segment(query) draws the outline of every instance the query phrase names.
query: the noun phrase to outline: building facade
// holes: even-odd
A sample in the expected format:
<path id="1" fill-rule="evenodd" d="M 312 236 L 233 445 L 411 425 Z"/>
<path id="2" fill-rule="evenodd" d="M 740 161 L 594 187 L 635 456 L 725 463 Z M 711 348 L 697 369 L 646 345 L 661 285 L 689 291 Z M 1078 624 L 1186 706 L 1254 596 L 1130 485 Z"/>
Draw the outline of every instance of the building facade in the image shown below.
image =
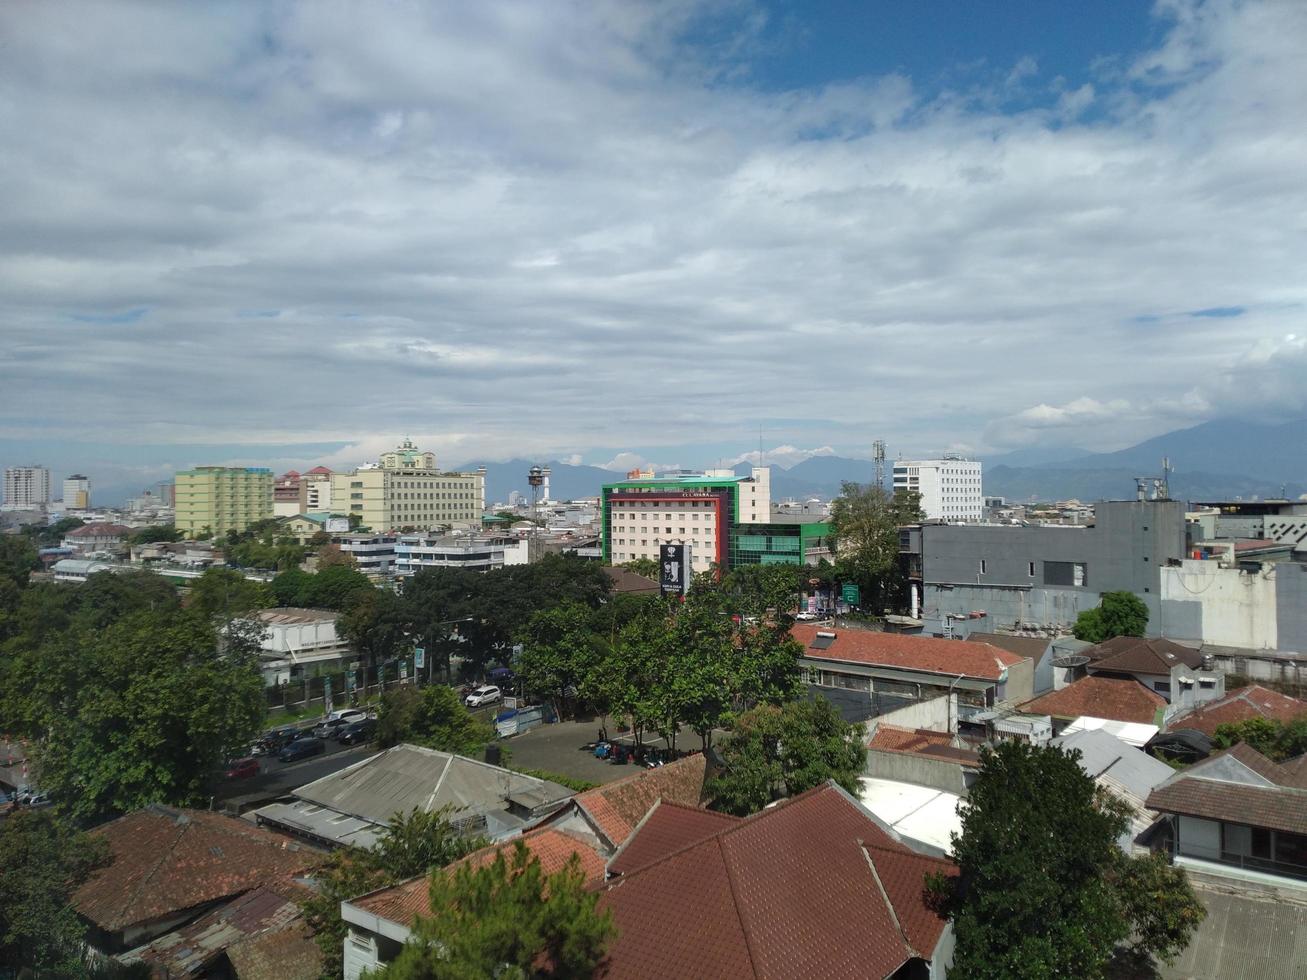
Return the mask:
<path id="1" fill-rule="evenodd" d="M 485 468 L 472 472 L 446 472 L 438 470 L 434 453 L 419 451 L 408 439 L 398 449 L 381 454 L 379 465 L 331 475 L 330 492 L 330 510 L 359 517 L 361 525 L 375 531 L 390 531 L 408 528 L 426 530 L 439 527 L 462 528 L 479 527 L 485 507 Z"/>
<path id="2" fill-rule="evenodd" d="M 189 538 L 208 533 L 218 536 L 230 530 L 242 531 L 255 522 L 273 517 L 273 475 L 270 469 L 260 467 L 240 468 L 236 467 L 204 466 L 177 473 L 175 479 L 175 526 Z"/>
<path id="3" fill-rule="evenodd" d="M 50 502 L 51 482 L 49 469 L 40 465 L 7 467 L 4 472 L 4 494 L 3 505 L 5 509 L 16 510 L 40 509 Z"/>
<path id="4" fill-rule="evenodd" d="M 399 577 L 408 577 L 425 568 L 452 567 L 483 572 L 511 565 L 528 563 L 529 539 L 506 536 L 479 535 L 474 537 L 433 534 L 399 535 L 395 541 L 393 574 Z"/>
<path id="5" fill-rule="evenodd" d="M 66 510 L 85 510 L 91 508 L 90 479 L 83 475 L 75 474 L 63 480 L 62 500 Z"/>
<path id="6" fill-rule="evenodd" d="M 708 571 L 714 562 L 724 570 L 730 567 L 731 528 L 744 524 L 766 524 L 770 516 L 770 468 L 754 466 L 750 476 L 742 477 L 729 470 L 712 470 L 691 474 L 667 474 L 653 478 L 640 477 L 606 485 L 601 490 L 602 549 L 605 562 L 617 564 L 643 558 L 657 560 L 660 544 L 690 544 L 695 573 Z"/>
<path id="7" fill-rule="evenodd" d="M 922 510 L 927 520 L 966 521 L 979 521 L 983 518 L 984 498 L 982 490 L 982 463 L 953 456 L 946 456 L 940 459 L 924 460 L 897 460 L 893 467 L 893 489 L 920 493 Z"/>

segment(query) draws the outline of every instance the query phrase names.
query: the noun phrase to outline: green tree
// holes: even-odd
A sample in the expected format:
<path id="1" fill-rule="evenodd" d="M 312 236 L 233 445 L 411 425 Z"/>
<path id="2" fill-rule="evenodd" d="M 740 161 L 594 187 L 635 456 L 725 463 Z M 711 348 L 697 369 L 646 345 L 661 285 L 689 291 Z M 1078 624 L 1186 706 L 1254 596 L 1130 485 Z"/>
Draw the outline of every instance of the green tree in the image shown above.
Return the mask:
<path id="1" fill-rule="evenodd" d="M 139 529 L 132 534 L 129 541 L 132 546 L 153 543 L 167 543 L 180 541 L 183 537 L 183 533 L 172 524 L 149 526 Z"/>
<path id="2" fill-rule="evenodd" d="M 616 932 L 610 913 L 598 910 L 599 893 L 586 888 L 579 860 L 574 854 L 562 869 L 546 876 L 535 856 L 518 840 L 509 855 L 501 848 L 493 862 L 475 868 L 465 863 L 452 874 L 434 874 L 430 886 L 430 905 L 434 915 L 418 919 L 414 935 L 384 974 L 390 980 L 457 978 L 554 976 L 579 978 L 592 976 Z"/>
<path id="3" fill-rule="evenodd" d="M 338 977 L 342 972 L 343 945 L 347 928 L 340 915 L 341 902 L 440 868 L 489 843 L 483 837 L 463 834 L 452 822 L 453 811 L 450 806 L 427 812 L 415 808 L 407 814 L 397 813 L 393 815 L 386 830 L 371 850 L 349 847 L 334 851 L 314 875 L 319 887 L 315 894 L 300 905 L 324 957 L 323 976 Z"/>
<path id="4" fill-rule="evenodd" d="M 780 617 L 789 618 L 797 608 L 802 579 L 806 578 L 807 566 L 785 564 L 751 564 L 737 567 L 722 579 L 722 588 L 731 598 L 731 605 L 740 615 L 752 618 L 761 618 L 770 608 Z"/>
<path id="5" fill-rule="evenodd" d="M 0 534 L 0 578 L 8 578 L 21 589 L 28 585 L 29 573 L 40 567 L 36 548 L 30 539 L 21 535 Z"/>
<path id="6" fill-rule="evenodd" d="M 23 733 L 34 739 L 37 779 L 62 810 L 84 821 L 130 811 L 154 802 L 202 806 L 207 800 L 214 775 L 228 757 L 243 754 L 262 723 L 265 705 L 255 641 L 230 642 L 216 625 L 193 612 L 139 610 L 99 629 L 70 629 L 40 645 L 37 657 L 9 659 L 4 682 L 28 693 L 22 717 Z"/>
<path id="7" fill-rule="evenodd" d="M 879 613 L 882 608 L 897 608 L 903 604 L 906 585 L 899 558 L 899 527 L 921 521 L 920 494 L 906 490 L 891 494 L 879 486 L 844 482 L 839 496 L 831 505 L 832 546 L 836 557 L 835 569 L 840 580 L 856 582 L 861 589 L 863 605 Z"/>
<path id="8" fill-rule="evenodd" d="M 410 649 L 410 623 L 403 600 L 393 593 L 370 587 L 368 591 L 357 593 L 354 602 L 338 619 L 338 629 L 360 654 L 369 669 L 369 677 L 381 665 Z"/>
<path id="9" fill-rule="evenodd" d="M 1213 741 L 1218 748 L 1225 749 L 1243 741 L 1272 760 L 1277 762 L 1296 757 L 1307 751 L 1307 713 L 1286 723 L 1278 720 L 1258 717 L 1239 722 L 1222 724 L 1216 728 Z"/>
<path id="10" fill-rule="evenodd" d="M 82 943 L 86 928 L 70 904 L 70 894 L 108 859 L 104 842 L 72 829 L 48 810 L 19 810 L 0 822 L 0 973 L 10 974 L 23 969 L 48 970 L 61 975 L 77 975 L 82 964 Z"/>
<path id="11" fill-rule="evenodd" d="M 1073 628 L 1074 637 L 1091 643 L 1099 643 L 1117 636 L 1143 636 L 1149 619 L 1148 608 L 1138 596 L 1126 591 L 1103 592 L 1099 607 L 1080 612 Z"/>
<path id="12" fill-rule="evenodd" d="M 228 620 L 240 618 L 271 605 L 272 597 L 266 585 L 260 582 L 248 579 L 238 571 L 224 567 L 213 567 L 208 569 L 198 578 L 191 582 L 187 605 L 206 618 Z"/>
<path id="13" fill-rule="evenodd" d="M 282 607 L 303 607 L 307 605 L 310 586 L 314 580 L 315 576 L 298 568 L 290 568 L 277 575 L 269 584 L 269 590 L 275 603 Z"/>
<path id="14" fill-rule="evenodd" d="M 431 685 L 421 688 L 410 685 L 402 685 L 384 692 L 378 714 L 378 740 L 381 747 L 386 748 L 405 742 L 443 751 L 465 754 L 476 753 L 496 736 L 492 726 L 473 717 L 453 689 L 443 685 Z"/>
<path id="15" fill-rule="evenodd" d="M 862 724 L 846 724 L 833 704 L 824 698 L 790 702 L 782 707 L 764 704 L 740 716 L 720 747 L 725 770 L 710 780 L 708 791 L 715 809 L 742 817 L 758 811 L 767 804 L 784 796 L 797 794 L 832 779 L 848 791 L 856 794 L 866 758 Z"/>
<path id="16" fill-rule="evenodd" d="M 303 601 L 311 607 L 341 611 L 348 610 L 371 594 L 379 591 L 366 576 L 351 565 L 329 565 L 311 576 L 303 592 Z"/>
<path id="17" fill-rule="evenodd" d="M 575 601 L 567 601 L 557 607 L 536 611 L 516 636 L 523 649 L 514 666 L 525 688 L 551 700 L 558 716 L 569 697 L 568 690 L 577 691 L 588 673 L 597 669 L 598 655 L 591 627 L 591 612 Z"/>
<path id="18" fill-rule="evenodd" d="M 657 580 L 659 576 L 659 564 L 654 558 L 642 557 L 622 563 L 620 567 L 623 567 L 638 575 Z"/>
<path id="19" fill-rule="evenodd" d="M 952 971 L 981 980 L 1017 976 L 1101 978 L 1117 946 L 1137 931 L 1137 949 L 1168 956 L 1182 948 L 1201 916 L 1180 870 L 1162 875 L 1155 866 L 1128 861 L 1116 843 L 1129 826 L 1129 807 L 1101 789 L 1080 769 L 1078 752 L 1011 742 L 981 750 L 981 769 L 962 810 L 962 832 L 953 838 L 953 856 L 961 871 L 957 879 L 932 878 L 928 887 L 954 922 L 957 944 Z"/>

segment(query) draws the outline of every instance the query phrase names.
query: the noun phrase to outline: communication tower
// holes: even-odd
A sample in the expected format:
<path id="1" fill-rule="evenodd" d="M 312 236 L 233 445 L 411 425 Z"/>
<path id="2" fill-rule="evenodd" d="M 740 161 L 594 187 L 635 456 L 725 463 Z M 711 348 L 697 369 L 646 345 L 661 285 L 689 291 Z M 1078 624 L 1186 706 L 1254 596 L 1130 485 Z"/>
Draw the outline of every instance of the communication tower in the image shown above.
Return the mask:
<path id="1" fill-rule="evenodd" d="M 878 439 L 873 442 L 873 452 L 875 467 L 875 483 L 877 487 L 884 488 L 886 449 L 886 445 L 884 440 Z"/>

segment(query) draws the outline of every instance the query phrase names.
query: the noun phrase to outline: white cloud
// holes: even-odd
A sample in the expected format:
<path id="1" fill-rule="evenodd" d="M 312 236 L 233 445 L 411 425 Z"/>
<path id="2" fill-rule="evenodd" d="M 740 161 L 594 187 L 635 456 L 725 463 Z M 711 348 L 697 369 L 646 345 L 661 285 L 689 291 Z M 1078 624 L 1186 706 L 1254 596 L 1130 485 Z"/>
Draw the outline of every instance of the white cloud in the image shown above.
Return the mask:
<path id="1" fill-rule="evenodd" d="M 818 456 L 836 455 L 835 450 L 828 445 L 812 449 L 804 449 L 786 444 L 762 451 L 760 464 L 758 450 L 741 454 L 728 461 L 732 466 L 742 462 L 747 462 L 754 465 L 765 465 L 789 468 L 804 460 Z"/>
<path id="2" fill-rule="evenodd" d="M 680 40 L 702 10 L 694 3 L 362 5 L 325 1 L 216 8 L 97 2 L 0 5 L 4 50 L 0 127 L 15 134 L 0 162 L 0 412 L 14 438 L 122 445 L 346 443 L 327 465 L 362 462 L 409 433 L 449 461 L 566 456 L 615 445 L 655 447 L 749 431 L 759 417 L 796 420 L 774 453 L 827 441 L 845 456 L 879 433 L 897 446 L 1018 445 L 1034 440 L 1130 441 L 1175 423 L 1250 406 L 1287 413 L 1303 409 L 1302 323 L 1304 230 L 1285 216 L 1307 212 L 1307 130 L 1301 124 L 1307 3 L 1167 2 L 1160 8 L 1169 25 L 1156 49 L 1074 91 L 1051 90 L 1048 107 L 1003 113 L 1005 77 L 988 92 L 930 100 L 917 80 L 893 74 L 777 93 L 749 84 L 747 66 L 759 23 L 742 13 L 725 62 Z M 1008 78 L 1028 94 L 1042 85 L 1034 60 L 1017 59 Z M 1179 312 L 1241 306 L 1243 315 L 1200 319 Z"/>

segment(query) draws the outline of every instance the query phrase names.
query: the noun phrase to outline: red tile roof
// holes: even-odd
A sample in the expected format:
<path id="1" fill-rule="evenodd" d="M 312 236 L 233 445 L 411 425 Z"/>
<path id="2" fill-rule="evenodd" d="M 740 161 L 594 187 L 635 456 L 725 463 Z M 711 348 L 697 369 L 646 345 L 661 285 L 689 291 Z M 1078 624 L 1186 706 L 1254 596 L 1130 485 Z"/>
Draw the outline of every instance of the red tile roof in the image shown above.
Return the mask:
<path id="1" fill-rule="evenodd" d="M 1080 679 L 1060 690 L 1049 693 L 1025 703 L 1020 709 L 1024 712 L 1070 719 L 1087 716 L 1132 723 L 1157 724 L 1158 710 L 1165 707 L 1166 700 L 1136 680 L 1094 676 L 1089 676 Z"/>
<path id="2" fill-rule="evenodd" d="M 641 771 L 617 781 L 582 793 L 573 798 L 615 848 L 623 843 L 635 827 L 659 799 L 697 808 L 703 799 L 703 787 L 706 771 L 706 761 L 702 753 L 696 753 L 657 768 Z"/>
<path id="3" fill-rule="evenodd" d="M 888 977 L 912 957 L 930 958 L 946 924 L 924 904 L 924 874 L 954 869 L 948 862 L 920 856 L 892 839 L 840 790 L 828 784 L 774 807 L 654 863 L 613 880 L 605 887 L 600 906 L 611 909 L 619 931 L 600 974 L 609 978 L 696 976 L 731 978 L 819 976 L 830 978 Z"/>
<path id="4" fill-rule="evenodd" d="M 511 852 L 518 839 L 540 860 L 542 871 L 546 874 L 554 873 L 562 868 L 573 854 L 578 855 L 587 883 L 596 883 L 603 880 L 605 873 L 605 860 L 589 845 L 567 834 L 549 827 L 540 827 L 513 839 L 483 848 L 450 865 L 451 870 L 465 863 L 479 867 L 491 863 L 499 851 Z M 370 893 L 351 902 L 355 907 L 410 928 L 419 915 L 429 915 L 431 911 L 429 896 L 429 876 L 423 875 L 399 884 Z"/>
<path id="5" fill-rule="evenodd" d="M 112 861 L 72 894 L 72 904 L 79 913 L 110 933 L 167 917 L 223 899 L 234 897 L 258 886 L 299 873 L 321 861 L 322 855 L 241 820 L 209 812 L 152 806 L 94 829 L 91 834 L 107 841 Z"/>
<path id="6" fill-rule="evenodd" d="M 93 537 L 123 537 L 131 533 L 133 529 L 124 525 L 105 522 L 97 522 L 83 525 L 67 532 L 65 536 L 70 538 Z"/>
<path id="7" fill-rule="evenodd" d="M 682 848 L 705 839 L 738 822 L 740 818 L 708 810 L 659 801 L 640 823 L 619 851 L 608 861 L 609 874 L 624 874 L 654 862 Z"/>
<path id="8" fill-rule="evenodd" d="M 953 676 L 962 675 L 997 682 L 1005 669 L 1028 659 L 985 643 L 940 639 L 864 630 L 842 629 L 833 631 L 819 626 L 796 624 L 790 632 L 805 648 L 804 656 L 808 658 L 880 666 L 903 670 L 913 670 Z M 819 631 L 837 633 L 834 641 L 825 650 L 812 647 Z"/>
<path id="9" fill-rule="evenodd" d="M 975 750 L 956 745 L 953 737 L 947 733 L 924 730 L 906 729 L 880 723 L 868 743 L 869 750 L 909 753 L 975 767 L 979 767 L 979 754 Z"/>
<path id="10" fill-rule="evenodd" d="M 1212 736 L 1219 725 L 1238 723 L 1256 718 L 1263 718 L 1286 723 L 1307 712 L 1307 703 L 1258 685 L 1252 685 L 1227 693 L 1224 697 L 1208 703 L 1169 723 L 1168 729 L 1194 729 Z"/>
<path id="11" fill-rule="evenodd" d="M 302 919 L 285 929 L 264 933 L 242 941 L 228 948 L 226 955 L 238 980 L 317 980 L 322 974 L 325 965 L 323 955 L 306 923 Z"/>

